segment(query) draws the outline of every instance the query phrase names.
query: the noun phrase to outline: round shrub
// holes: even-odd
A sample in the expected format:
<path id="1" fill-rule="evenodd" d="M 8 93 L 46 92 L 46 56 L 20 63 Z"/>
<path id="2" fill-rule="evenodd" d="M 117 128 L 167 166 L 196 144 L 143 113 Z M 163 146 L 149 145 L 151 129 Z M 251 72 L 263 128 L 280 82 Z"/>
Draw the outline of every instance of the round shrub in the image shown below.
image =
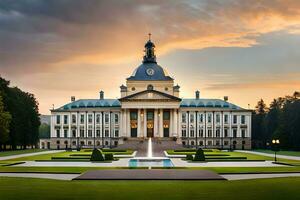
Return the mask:
<path id="1" fill-rule="evenodd" d="M 104 154 L 105 160 L 112 161 L 110 160 L 114 160 L 113 154 L 111 153 L 107 153 L 109 154 Z"/>
<path id="2" fill-rule="evenodd" d="M 186 156 L 186 160 L 193 160 L 193 155 L 191 154 L 187 154 Z"/>
<path id="3" fill-rule="evenodd" d="M 104 158 L 102 153 L 101 150 L 97 149 L 94 149 L 92 153 L 90 161 L 104 161 Z"/>
<path id="4" fill-rule="evenodd" d="M 194 161 L 205 161 L 205 156 L 203 151 L 200 147 L 199 149 L 197 149 L 194 159 Z"/>

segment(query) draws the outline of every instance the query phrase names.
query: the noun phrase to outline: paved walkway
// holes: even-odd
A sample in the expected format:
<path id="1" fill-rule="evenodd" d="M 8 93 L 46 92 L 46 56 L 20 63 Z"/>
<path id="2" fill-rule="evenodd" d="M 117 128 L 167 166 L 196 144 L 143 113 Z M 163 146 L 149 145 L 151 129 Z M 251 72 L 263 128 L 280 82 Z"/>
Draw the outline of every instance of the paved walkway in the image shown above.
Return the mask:
<path id="1" fill-rule="evenodd" d="M 190 162 L 184 161 L 180 158 L 170 158 L 175 167 L 181 167 L 282 167 L 282 165 L 272 163 L 272 161 L 263 161 L 257 162 L 259 161 L 243 162 Z"/>
<path id="2" fill-rule="evenodd" d="M 289 177 L 300 177 L 300 173 L 276 173 L 272 174 L 236 174 L 220 175 L 223 177 L 227 179 L 228 180 L 239 180 L 254 179 L 271 178 Z"/>
<path id="3" fill-rule="evenodd" d="M 236 150 L 237 152 L 248 153 L 259 155 L 271 157 L 274 157 L 274 154 L 266 153 L 251 151 L 240 150 Z M 277 153 L 276 157 L 279 158 L 286 159 L 295 160 L 299 160 L 300 162 L 300 157 L 294 156 L 278 155 Z"/>
<path id="4" fill-rule="evenodd" d="M 71 180 L 79 176 L 79 174 L 58 174 L 40 173 L 0 173 L 0 177 L 16 177 L 33 178 L 42 178 L 47 179 L 64 180 Z"/>
<path id="5" fill-rule="evenodd" d="M 135 169 L 137 170 L 132 169 L 124 170 L 93 170 L 89 171 L 74 179 L 75 180 L 224 180 L 226 179 L 214 172 L 206 170 L 178 170 L 170 169 L 166 170 L 162 169 L 155 169 L 151 170 L 143 169 Z"/>
<path id="6" fill-rule="evenodd" d="M 63 152 L 66 150 L 53 150 L 49 151 L 46 151 L 31 153 L 20 154 L 16 155 L 6 156 L 0 157 L 0 161 L 3 160 L 13 159 L 18 158 L 32 156 L 45 154 L 56 153 Z"/>

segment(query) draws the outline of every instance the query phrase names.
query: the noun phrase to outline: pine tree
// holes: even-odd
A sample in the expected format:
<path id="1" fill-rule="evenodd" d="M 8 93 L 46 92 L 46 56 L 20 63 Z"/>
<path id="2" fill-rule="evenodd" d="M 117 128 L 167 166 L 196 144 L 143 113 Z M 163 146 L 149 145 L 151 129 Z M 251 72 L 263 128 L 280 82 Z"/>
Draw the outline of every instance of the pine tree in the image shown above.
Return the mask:
<path id="1" fill-rule="evenodd" d="M 3 99 L 0 91 L 0 150 L 2 149 L 2 145 L 6 145 L 9 139 L 9 128 L 11 120 L 11 116 L 10 113 L 5 111 L 4 108 Z"/>

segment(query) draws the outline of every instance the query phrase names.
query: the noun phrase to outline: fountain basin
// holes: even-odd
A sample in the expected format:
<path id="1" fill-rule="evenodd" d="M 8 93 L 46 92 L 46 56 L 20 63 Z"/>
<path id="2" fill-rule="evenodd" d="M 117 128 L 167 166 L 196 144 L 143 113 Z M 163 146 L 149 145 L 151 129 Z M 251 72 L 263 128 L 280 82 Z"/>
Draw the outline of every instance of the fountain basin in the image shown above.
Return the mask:
<path id="1" fill-rule="evenodd" d="M 174 167 L 174 166 L 171 160 L 167 158 L 149 158 L 145 157 L 147 158 L 138 158 L 130 159 L 129 162 L 129 167 Z"/>

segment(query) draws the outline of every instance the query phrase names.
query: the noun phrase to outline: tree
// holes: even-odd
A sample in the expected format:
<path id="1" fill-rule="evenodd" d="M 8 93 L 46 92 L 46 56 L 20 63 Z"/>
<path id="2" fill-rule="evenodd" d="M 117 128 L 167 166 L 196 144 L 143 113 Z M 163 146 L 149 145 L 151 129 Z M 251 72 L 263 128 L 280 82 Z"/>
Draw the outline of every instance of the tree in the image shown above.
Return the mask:
<path id="1" fill-rule="evenodd" d="M 8 142 L 9 138 L 9 129 L 11 120 L 11 116 L 10 113 L 5 111 L 4 108 L 3 99 L 0 91 L 0 150 L 2 149 L 2 145 L 4 145 Z"/>
<path id="2" fill-rule="evenodd" d="M 253 112 L 252 123 L 252 133 L 253 147 L 258 148 L 264 148 L 266 144 L 266 137 L 264 129 L 265 117 L 266 114 L 268 110 L 265 103 L 264 102 L 262 98 L 260 101 L 258 101 L 255 112 Z"/>
<path id="3" fill-rule="evenodd" d="M 44 123 L 40 125 L 39 130 L 39 138 L 50 138 L 50 126 L 48 124 Z"/>

